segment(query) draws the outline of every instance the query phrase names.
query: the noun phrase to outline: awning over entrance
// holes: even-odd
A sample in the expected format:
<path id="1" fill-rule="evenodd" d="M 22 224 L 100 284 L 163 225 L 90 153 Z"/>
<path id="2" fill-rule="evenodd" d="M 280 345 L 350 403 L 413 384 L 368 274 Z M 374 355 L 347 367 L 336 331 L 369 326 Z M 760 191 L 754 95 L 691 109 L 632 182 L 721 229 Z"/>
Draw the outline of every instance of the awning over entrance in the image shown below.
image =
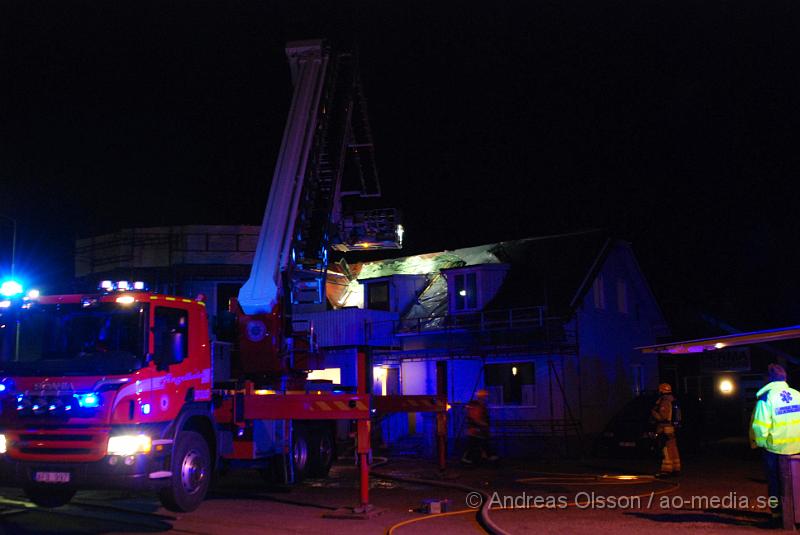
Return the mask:
<path id="1" fill-rule="evenodd" d="M 789 339 L 800 338 L 800 325 L 788 327 L 727 335 L 716 337 L 639 347 L 635 348 L 644 353 L 689 354 L 722 349 L 728 347 L 772 342 Z"/>

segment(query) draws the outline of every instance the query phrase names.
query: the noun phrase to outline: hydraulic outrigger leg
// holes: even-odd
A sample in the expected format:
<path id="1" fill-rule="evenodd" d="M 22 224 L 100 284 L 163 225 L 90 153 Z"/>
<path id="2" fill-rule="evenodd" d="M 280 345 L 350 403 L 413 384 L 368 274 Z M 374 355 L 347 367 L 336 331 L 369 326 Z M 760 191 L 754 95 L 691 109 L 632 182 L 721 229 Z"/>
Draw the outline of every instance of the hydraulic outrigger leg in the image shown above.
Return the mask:
<path id="1" fill-rule="evenodd" d="M 369 467 L 371 447 L 371 429 L 370 414 L 368 410 L 366 417 L 357 418 L 356 435 L 356 450 L 359 468 L 360 494 L 360 502 L 358 506 L 351 508 L 341 508 L 322 516 L 329 518 L 350 519 L 364 519 L 374 517 L 385 510 L 376 508 L 369 503 Z M 357 394 L 369 395 L 368 367 L 367 356 L 365 352 L 359 350 L 357 365 Z"/>
<path id="2" fill-rule="evenodd" d="M 369 502 L 369 464 L 370 442 L 370 420 L 359 420 L 357 423 L 357 451 L 359 459 L 360 471 L 360 506 L 356 508 L 355 512 L 366 513 L 374 508 Z"/>

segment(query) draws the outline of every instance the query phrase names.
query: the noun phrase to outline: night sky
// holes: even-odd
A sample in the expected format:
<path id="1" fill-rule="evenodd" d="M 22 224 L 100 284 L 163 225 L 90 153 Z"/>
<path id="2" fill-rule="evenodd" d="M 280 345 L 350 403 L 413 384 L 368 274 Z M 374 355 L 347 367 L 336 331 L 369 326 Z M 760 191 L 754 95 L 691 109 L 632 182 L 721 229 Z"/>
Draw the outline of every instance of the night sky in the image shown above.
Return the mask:
<path id="1" fill-rule="evenodd" d="M 600 227 L 632 242 L 643 268 L 678 335 L 692 333 L 689 317 L 701 310 L 743 329 L 800 324 L 798 228 L 798 101 L 800 97 L 800 8 L 796 2 L 636 1 L 425 2 L 103 1 L 5 1 L 0 4 L 0 213 L 19 220 L 17 270 L 35 284 L 55 286 L 71 278 L 73 239 L 126 227 L 169 224 L 260 223 L 292 90 L 283 48 L 288 40 L 323 37 L 358 48 L 386 205 L 404 211 L 407 252 L 414 253 Z M 0 269 L 8 269 L 11 224 L 0 218 Z"/>

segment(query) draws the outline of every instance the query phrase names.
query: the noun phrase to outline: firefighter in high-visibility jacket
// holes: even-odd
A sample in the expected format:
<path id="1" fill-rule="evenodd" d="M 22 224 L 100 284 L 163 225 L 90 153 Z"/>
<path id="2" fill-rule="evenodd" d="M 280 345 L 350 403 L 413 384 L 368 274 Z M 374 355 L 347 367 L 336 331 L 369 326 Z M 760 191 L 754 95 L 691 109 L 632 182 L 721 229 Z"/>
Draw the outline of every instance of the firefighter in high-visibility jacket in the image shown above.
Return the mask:
<path id="1" fill-rule="evenodd" d="M 769 496 L 777 498 L 770 503 L 773 519 L 779 519 L 781 515 L 781 500 L 782 494 L 781 469 L 789 469 L 788 462 L 781 462 L 782 457 L 800 453 L 800 392 L 788 386 L 786 370 L 778 364 L 769 364 L 768 369 L 768 383 L 756 393 L 757 401 L 753 414 L 750 432 L 751 446 L 764 448 L 764 466 L 767 478 Z"/>
<path id="2" fill-rule="evenodd" d="M 651 417 L 656 423 L 656 433 L 660 441 L 662 453 L 662 460 L 660 470 L 656 476 L 663 477 L 679 476 L 681 469 L 681 463 L 677 443 L 675 427 L 673 421 L 673 398 L 671 385 L 667 383 L 661 383 L 658 388 L 660 396 L 651 411 Z"/>

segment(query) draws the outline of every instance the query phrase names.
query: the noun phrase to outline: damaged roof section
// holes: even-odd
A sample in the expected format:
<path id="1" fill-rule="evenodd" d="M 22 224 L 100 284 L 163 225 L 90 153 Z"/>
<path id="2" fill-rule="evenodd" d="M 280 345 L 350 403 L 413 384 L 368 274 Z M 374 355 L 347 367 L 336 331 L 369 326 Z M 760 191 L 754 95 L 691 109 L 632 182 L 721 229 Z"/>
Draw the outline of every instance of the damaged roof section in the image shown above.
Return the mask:
<path id="1" fill-rule="evenodd" d="M 575 233 L 507 241 L 479 246 L 391 259 L 350 264 L 343 262 L 332 265 L 328 280 L 328 295 L 334 308 L 363 305 L 363 289 L 361 282 L 371 279 L 401 275 L 426 275 L 427 284 L 408 309 L 401 312 L 401 320 L 416 323 L 423 320 L 427 329 L 438 327 L 448 313 L 447 281 L 441 271 L 446 269 L 489 264 L 508 264 L 510 268 L 501 287 L 484 309 L 491 310 L 540 306 L 545 306 L 551 315 L 570 315 L 573 304 L 585 290 L 584 286 L 591 280 L 592 271 L 602 263 L 602 255 L 609 238 L 604 231 L 594 230 Z"/>
<path id="2" fill-rule="evenodd" d="M 547 237 L 534 238 L 497 243 L 491 251 L 500 261 L 509 264 L 511 268 L 501 288 L 486 309 L 504 309 L 543 305 L 553 316 L 567 316 L 571 314 L 575 305 L 581 298 L 602 263 L 609 239 L 604 232 L 595 231 Z"/>

